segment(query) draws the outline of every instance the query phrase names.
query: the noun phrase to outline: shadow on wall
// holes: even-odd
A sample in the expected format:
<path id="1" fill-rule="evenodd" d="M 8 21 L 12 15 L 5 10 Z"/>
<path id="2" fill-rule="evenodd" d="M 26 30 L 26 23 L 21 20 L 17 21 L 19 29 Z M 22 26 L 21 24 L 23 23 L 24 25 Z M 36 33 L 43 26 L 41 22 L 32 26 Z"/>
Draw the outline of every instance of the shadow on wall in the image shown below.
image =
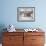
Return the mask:
<path id="1" fill-rule="evenodd" d="M 2 43 L 2 36 L 4 35 L 1 33 L 7 31 L 3 29 L 6 28 L 4 24 L 0 24 L 0 43 Z"/>

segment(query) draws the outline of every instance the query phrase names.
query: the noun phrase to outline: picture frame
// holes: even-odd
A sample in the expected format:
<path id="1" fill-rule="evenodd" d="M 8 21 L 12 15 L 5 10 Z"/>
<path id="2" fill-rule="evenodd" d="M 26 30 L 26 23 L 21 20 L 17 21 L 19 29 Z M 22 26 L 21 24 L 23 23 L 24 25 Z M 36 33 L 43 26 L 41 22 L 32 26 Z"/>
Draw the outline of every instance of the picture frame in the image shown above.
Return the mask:
<path id="1" fill-rule="evenodd" d="M 35 7 L 18 7 L 17 10 L 17 21 L 20 22 L 34 22 L 35 20 Z"/>

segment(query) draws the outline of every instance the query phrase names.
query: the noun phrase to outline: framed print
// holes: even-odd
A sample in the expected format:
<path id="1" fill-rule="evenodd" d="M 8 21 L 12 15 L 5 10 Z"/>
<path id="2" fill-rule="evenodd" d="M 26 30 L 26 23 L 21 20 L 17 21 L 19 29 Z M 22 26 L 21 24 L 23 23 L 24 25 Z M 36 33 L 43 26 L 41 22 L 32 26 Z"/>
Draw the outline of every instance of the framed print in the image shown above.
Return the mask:
<path id="1" fill-rule="evenodd" d="M 17 10 L 17 21 L 24 22 L 31 22 L 35 21 L 35 7 L 18 7 Z"/>

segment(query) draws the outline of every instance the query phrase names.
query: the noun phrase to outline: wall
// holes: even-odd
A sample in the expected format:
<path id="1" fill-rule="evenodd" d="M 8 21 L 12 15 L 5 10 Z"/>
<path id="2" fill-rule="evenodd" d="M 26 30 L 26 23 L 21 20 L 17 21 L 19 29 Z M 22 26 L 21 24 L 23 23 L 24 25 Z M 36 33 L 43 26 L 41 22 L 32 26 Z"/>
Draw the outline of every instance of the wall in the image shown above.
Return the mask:
<path id="1" fill-rule="evenodd" d="M 46 7 L 45 3 L 46 5 L 46 0 L 0 0 L 0 32 L 2 28 L 6 27 L 10 24 L 12 24 L 17 28 L 23 28 L 21 29 L 26 28 L 30 28 L 28 27 L 32 28 L 30 27 L 35 28 L 39 27 L 43 29 L 44 29 L 45 33 L 46 31 Z M 25 6 L 30 7 L 35 7 L 35 22 L 17 22 L 17 7 L 27 7 Z"/>

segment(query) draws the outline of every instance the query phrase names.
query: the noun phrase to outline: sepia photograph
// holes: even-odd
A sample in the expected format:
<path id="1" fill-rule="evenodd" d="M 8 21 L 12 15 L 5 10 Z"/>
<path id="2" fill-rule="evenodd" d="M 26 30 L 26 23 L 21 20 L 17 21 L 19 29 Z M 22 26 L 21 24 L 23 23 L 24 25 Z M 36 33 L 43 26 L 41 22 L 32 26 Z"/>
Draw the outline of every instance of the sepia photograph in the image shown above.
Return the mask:
<path id="1" fill-rule="evenodd" d="M 17 20 L 19 21 L 23 21 L 25 22 L 28 21 L 26 22 L 30 21 L 28 22 L 35 21 L 35 7 L 18 7 L 17 10 Z"/>

